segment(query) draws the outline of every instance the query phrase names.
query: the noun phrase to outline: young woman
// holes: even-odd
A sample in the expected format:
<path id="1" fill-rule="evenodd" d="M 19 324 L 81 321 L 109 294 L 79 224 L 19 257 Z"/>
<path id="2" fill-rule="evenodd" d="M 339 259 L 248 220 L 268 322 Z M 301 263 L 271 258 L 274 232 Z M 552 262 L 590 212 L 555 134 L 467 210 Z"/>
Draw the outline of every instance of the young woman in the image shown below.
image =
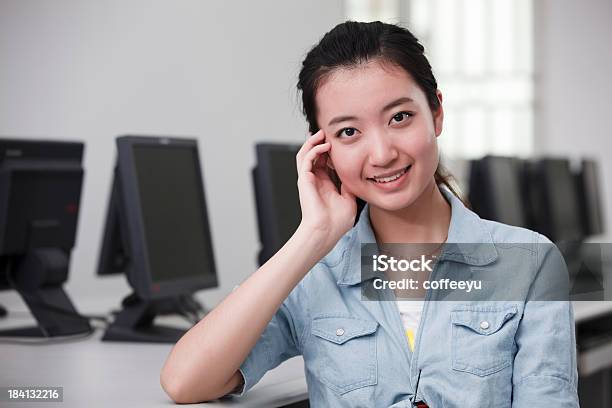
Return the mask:
<path id="1" fill-rule="evenodd" d="M 535 294 L 547 292 L 547 279 L 563 266 L 556 248 L 543 236 L 527 230 L 483 220 L 463 205 L 439 170 L 437 140 L 443 129 L 442 97 L 422 47 L 408 30 L 390 24 L 345 22 L 332 29 L 305 57 L 299 79 L 304 111 L 312 134 L 296 155 L 302 222 L 287 244 L 191 330 L 174 347 L 161 373 L 162 388 L 177 402 L 196 402 L 245 393 L 268 371 L 292 356 L 303 355 L 311 406 L 407 407 L 419 399 L 432 407 L 578 407 L 576 387 L 577 381 L 573 313 L 569 302 L 538 299 Z M 437 279 L 482 275 L 516 291 L 503 299 L 497 286 L 475 301 L 432 301 L 433 295 L 425 291 L 425 299 L 407 308 L 405 302 L 365 300 L 362 289 L 372 281 L 361 269 L 362 243 L 442 243 L 466 243 L 458 252 L 435 244 L 439 257 L 430 277 Z M 358 214 L 357 198 L 367 203 Z M 394 299 L 393 292 L 385 291 L 386 299 Z"/>

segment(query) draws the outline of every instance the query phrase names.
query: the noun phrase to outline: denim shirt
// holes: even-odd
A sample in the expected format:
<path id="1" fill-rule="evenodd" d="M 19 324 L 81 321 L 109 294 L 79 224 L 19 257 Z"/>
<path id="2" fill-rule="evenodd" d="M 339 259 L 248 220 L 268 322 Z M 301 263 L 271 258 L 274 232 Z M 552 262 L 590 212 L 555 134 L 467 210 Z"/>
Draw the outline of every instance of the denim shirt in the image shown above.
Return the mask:
<path id="1" fill-rule="evenodd" d="M 452 210 L 447 243 L 484 243 L 481 250 L 440 257 L 433 273 L 436 277 L 451 276 L 475 269 L 512 280 L 520 272 L 527 283 L 523 300 L 500 300 L 484 299 L 475 302 L 431 301 L 426 298 L 412 353 L 409 347 L 395 301 L 363 301 L 361 287 L 367 277 L 361 274 L 361 243 L 376 243 L 366 204 L 355 227 L 342 237 L 332 251 L 316 264 L 294 289 L 283 303 L 240 368 L 245 381 L 241 395 L 248 391 L 268 371 L 287 359 L 299 355 L 303 356 L 310 403 L 314 407 L 410 407 L 420 371 L 417 398 L 432 407 L 578 407 L 577 376 L 574 321 L 571 303 L 567 301 L 541 301 L 532 299 L 532 293 L 544 271 L 563 267 L 563 260 L 553 244 L 545 251 L 540 243 L 551 243 L 544 236 L 528 230 L 481 219 L 446 189 L 441 189 Z M 501 251 L 502 245 L 514 244 L 511 251 Z M 522 268 L 512 267 L 518 258 Z"/>

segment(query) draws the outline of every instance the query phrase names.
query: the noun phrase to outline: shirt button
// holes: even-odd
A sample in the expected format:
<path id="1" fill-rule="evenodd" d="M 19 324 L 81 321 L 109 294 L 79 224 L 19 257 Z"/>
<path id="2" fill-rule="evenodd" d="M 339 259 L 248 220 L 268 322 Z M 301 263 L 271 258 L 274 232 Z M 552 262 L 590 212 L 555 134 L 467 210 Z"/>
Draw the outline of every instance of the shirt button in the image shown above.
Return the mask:
<path id="1" fill-rule="evenodd" d="M 336 331 L 336 335 L 338 336 L 342 336 L 345 332 L 344 329 L 340 328 L 339 327 Z"/>
<path id="2" fill-rule="evenodd" d="M 488 321 L 482 321 L 480 324 L 480 328 L 483 330 L 485 330 L 489 329 L 490 325 Z"/>

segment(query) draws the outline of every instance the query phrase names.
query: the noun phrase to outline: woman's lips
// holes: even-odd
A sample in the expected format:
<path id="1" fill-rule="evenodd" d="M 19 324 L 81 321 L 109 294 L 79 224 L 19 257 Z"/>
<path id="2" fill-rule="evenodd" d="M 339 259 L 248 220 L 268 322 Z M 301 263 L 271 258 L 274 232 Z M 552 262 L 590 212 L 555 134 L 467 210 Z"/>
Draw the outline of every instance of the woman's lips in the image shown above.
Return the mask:
<path id="1" fill-rule="evenodd" d="M 367 179 L 377 187 L 386 191 L 396 189 L 406 180 L 412 166 L 413 165 L 409 165 L 403 170 L 403 174 L 397 178 L 391 181 L 387 181 L 377 180 L 373 178 L 369 178 Z M 389 176 L 392 177 L 394 176 Z"/>

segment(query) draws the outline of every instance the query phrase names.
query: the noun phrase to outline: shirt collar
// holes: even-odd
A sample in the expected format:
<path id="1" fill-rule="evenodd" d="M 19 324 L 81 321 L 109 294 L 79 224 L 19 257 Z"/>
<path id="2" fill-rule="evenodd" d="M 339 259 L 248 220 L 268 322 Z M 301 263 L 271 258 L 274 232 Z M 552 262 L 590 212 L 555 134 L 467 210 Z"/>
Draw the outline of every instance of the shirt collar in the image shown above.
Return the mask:
<path id="1" fill-rule="evenodd" d="M 498 256 L 491 234 L 484 222 L 479 216 L 464 206 L 460 199 L 446 188 L 442 186 L 441 191 L 451 206 L 451 217 L 447 240 L 442 250 L 439 261 L 451 261 L 476 266 L 482 266 L 494 262 Z M 343 269 L 339 273 L 340 278 L 336 282 L 340 285 L 352 285 L 360 283 L 370 277 L 361 275 L 361 244 L 370 243 L 376 243 L 369 216 L 369 205 L 365 204 L 357 223 L 353 229 L 353 234 L 347 242 L 347 247 L 342 249 L 342 260 L 336 264 Z"/>

